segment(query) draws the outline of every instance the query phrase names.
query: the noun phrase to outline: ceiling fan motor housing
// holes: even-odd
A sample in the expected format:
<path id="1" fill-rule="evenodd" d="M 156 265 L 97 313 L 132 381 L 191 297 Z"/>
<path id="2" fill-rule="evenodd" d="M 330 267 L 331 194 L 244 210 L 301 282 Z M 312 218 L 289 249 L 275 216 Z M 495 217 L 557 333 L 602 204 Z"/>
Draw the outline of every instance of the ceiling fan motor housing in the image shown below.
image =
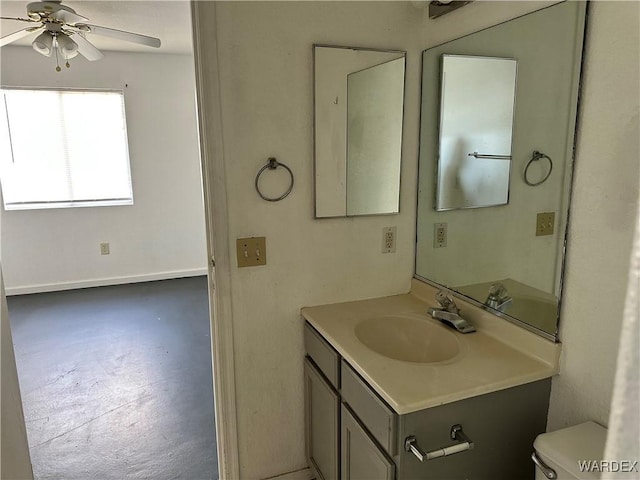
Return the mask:
<path id="1" fill-rule="evenodd" d="M 50 14 L 58 11 L 63 10 L 73 13 L 77 13 L 73 9 L 65 5 L 61 5 L 61 0 L 55 1 L 48 1 L 28 3 L 27 7 L 27 15 L 34 20 L 39 21 L 43 19 L 48 18 Z"/>

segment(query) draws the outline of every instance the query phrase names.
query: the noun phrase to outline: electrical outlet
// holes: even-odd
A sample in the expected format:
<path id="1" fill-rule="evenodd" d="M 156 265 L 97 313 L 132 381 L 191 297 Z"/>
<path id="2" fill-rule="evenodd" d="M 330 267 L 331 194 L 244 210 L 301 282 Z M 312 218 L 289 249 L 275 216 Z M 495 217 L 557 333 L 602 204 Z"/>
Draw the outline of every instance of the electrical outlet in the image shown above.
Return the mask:
<path id="1" fill-rule="evenodd" d="M 396 241 L 397 227 L 393 226 L 394 227 L 384 227 L 382 231 L 382 253 L 395 253 L 396 249 Z"/>
<path id="2" fill-rule="evenodd" d="M 441 248 L 447 246 L 447 223 L 434 223 L 434 248 Z"/>
<path id="3" fill-rule="evenodd" d="M 250 238 L 240 238 L 236 240 L 237 250 L 237 264 L 239 268 L 254 266 L 266 265 L 266 237 L 252 237 Z"/>
<path id="4" fill-rule="evenodd" d="M 100 254 L 103 255 L 109 255 L 110 253 L 110 244 L 107 242 L 103 243 L 100 243 Z"/>
<path id="5" fill-rule="evenodd" d="M 554 233 L 555 212 L 546 212 L 542 213 L 538 213 L 536 223 L 536 236 L 540 236 L 551 235 Z"/>

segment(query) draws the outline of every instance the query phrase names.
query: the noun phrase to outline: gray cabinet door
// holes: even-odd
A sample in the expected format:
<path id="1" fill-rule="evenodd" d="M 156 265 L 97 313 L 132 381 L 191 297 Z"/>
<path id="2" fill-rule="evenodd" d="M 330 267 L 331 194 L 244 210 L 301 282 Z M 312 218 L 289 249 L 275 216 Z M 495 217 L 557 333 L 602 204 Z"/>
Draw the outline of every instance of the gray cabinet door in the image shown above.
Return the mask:
<path id="1" fill-rule="evenodd" d="M 393 480 L 395 476 L 395 467 L 393 463 L 369 436 L 347 408 L 343 404 L 341 415 L 341 437 L 342 441 L 341 456 L 341 480 Z"/>
<path id="2" fill-rule="evenodd" d="M 339 476 L 338 468 L 339 448 L 339 426 L 340 400 L 338 395 L 321 375 L 309 359 L 305 358 L 304 363 L 305 424 L 306 444 L 306 452 L 309 465 L 315 473 L 316 480 L 338 480 Z"/>

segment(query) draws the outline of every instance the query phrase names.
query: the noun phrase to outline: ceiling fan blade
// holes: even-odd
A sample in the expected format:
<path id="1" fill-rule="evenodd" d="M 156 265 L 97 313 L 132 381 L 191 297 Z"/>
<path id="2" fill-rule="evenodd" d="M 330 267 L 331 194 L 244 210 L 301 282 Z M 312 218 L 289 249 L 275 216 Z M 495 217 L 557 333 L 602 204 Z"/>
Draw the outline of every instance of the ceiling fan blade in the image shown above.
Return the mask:
<path id="1" fill-rule="evenodd" d="M 33 23 L 40 23 L 36 20 L 26 18 L 16 17 L 6 17 L 0 16 L 0 19 L 5 20 L 13 20 L 26 22 Z"/>
<path id="2" fill-rule="evenodd" d="M 26 36 L 41 30 L 45 27 L 39 26 L 37 27 L 30 27 L 13 33 L 0 38 L 0 48 L 8 44 L 18 40 Z"/>
<path id="3" fill-rule="evenodd" d="M 64 23 L 70 25 L 74 25 L 77 23 L 83 23 L 90 19 L 87 18 L 67 10 L 61 9 L 50 14 L 51 17 Z"/>
<path id="4" fill-rule="evenodd" d="M 157 48 L 160 47 L 161 43 L 160 39 L 135 33 L 104 27 L 88 24 L 85 25 L 90 28 L 90 32 L 97 34 L 144 45 Z"/>
<path id="5" fill-rule="evenodd" d="M 97 49 L 97 48 L 78 33 L 74 33 L 71 38 L 75 41 L 78 46 L 78 52 L 85 57 L 88 61 L 94 61 L 99 60 L 104 57 L 104 54 Z"/>

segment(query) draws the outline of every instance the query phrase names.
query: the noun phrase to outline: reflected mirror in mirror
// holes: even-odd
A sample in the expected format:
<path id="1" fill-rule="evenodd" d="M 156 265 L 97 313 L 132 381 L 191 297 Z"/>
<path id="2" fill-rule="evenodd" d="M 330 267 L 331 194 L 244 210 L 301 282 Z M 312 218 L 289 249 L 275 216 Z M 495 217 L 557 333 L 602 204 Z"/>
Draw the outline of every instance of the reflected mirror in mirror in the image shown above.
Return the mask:
<path id="1" fill-rule="evenodd" d="M 557 340 L 559 301 L 562 288 L 562 269 L 572 167 L 573 146 L 586 7 L 585 2 L 563 2 L 424 51 L 423 63 L 416 260 L 416 278 L 446 287 L 494 313 L 550 339 Z M 516 93 L 511 144 L 511 172 L 508 178 L 508 204 L 493 208 L 438 210 L 436 203 L 439 144 L 440 80 L 442 55 L 477 57 L 509 58 L 517 61 Z M 527 184 L 523 174 L 535 152 L 540 152 L 552 159 L 553 167 L 547 179 L 535 186 Z M 545 178 L 551 166 L 546 160 L 531 164 L 528 173 L 530 184 Z M 483 99 L 490 105 L 496 98 L 494 93 Z M 439 224 L 445 224 L 445 240 L 439 236 L 443 231 Z M 539 218 L 546 219 L 538 229 L 538 216 L 543 213 Z M 477 151 L 473 146 L 465 155 Z"/>
<path id="2" fill-rule="evenodd" d="M 441 211 L 463 208 L 473 208 L 508 204 L 512 132 L 514 110 L 517 60 L 513 59 L 481 57 L 458 55 L 442 55 L 441 71 L 440 120 L 436 209 Z"/>
<path id="3" fill-rule="evenodd" d="M 399 197 L 405 68 L 405 52 L 368 50 L 345 47 L 334 47 L 315 45 L 314 53 L 315 218 L 398 213 L 399 209 Z"/>

